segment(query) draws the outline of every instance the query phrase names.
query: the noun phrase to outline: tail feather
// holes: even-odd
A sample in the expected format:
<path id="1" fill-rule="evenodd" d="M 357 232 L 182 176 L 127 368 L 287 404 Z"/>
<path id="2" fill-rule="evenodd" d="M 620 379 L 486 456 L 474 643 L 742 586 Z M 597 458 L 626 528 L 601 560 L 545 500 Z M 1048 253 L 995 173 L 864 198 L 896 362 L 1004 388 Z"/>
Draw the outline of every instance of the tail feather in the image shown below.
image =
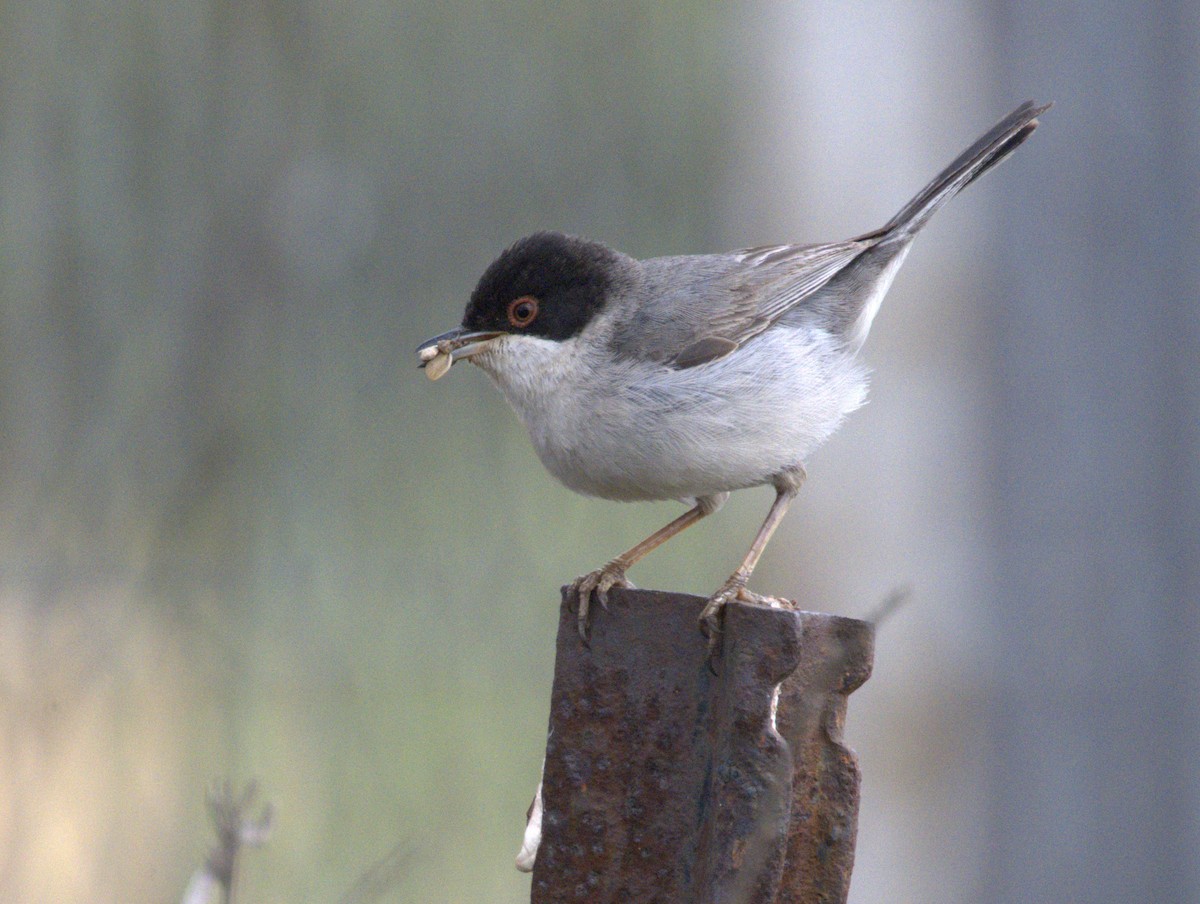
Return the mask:
<path id="1" fill-rule="evenodd" d="M 1038 124 L 1037 116 L 1049 109 L 1051 104 L 1038 105 L 1033 101 L 1027 101 L 1002 120 L 960 155 L 899 211 L 878 233 L 887 236 L 894 234 L 908 238 L 919 231 L 938 209 L 979 176 L 1006 158 L 1033 133 Z"/>
<path id="2" fill-rule="evenodd" d="M 1033 133 L 1038 124 L 1037 117 L 1051 106 L 1028 101 L 1003 119 L 960 155 L 910 201 L 883 227 L 858 238 L 869 246 L 827 283 L 830 289 L 823 297 L 833 300 L 830 316 L 832 331 L 843 338 L 848 349 L 855 352 L 864 342 L 880 305 L 916 234 L 941 206 L 974 180 L 1008 156 Z"/>

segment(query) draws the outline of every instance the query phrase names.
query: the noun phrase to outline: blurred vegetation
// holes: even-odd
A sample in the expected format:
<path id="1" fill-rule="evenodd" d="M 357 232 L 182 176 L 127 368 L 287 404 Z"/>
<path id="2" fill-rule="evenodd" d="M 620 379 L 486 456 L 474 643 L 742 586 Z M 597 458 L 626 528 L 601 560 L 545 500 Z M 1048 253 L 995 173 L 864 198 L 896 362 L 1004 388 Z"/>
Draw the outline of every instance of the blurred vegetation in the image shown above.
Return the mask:
<path id="1" fill-rule="evenodd" d="M 856 901 L 1194 900 L 1194 713 L 1195 529 L 1195 193 L 1171 191 L 1195 174 L 1196 17 L 1188 5 L 1070 10 L 1051 4 L 555 3 L 57 2 L 0 3 L 0 902 L 176 902 L 212 844 L 203 795 L 214 781 L 257 782 L 275 815 L 270 843 L 243 858 L 240 902 L 330 901 L 398 874 L 387 901 L 525 902 L 530 882 L 512 867 L 543 752 L 559 586 L 668 521 L 676 504 L 621 506 L 572 495 L 543 472 L 514 416 L 480 374 L 466 366 L 432 387 L 416 368 L 415 345 L 455 324 L 479 273 L 509 242 L 538 228 L 579 232 L 640 256 L 841 237 L 878 225 L 981 130 L 1025 97 L 1057 101 L 1031 146 L 937 217 L 891 291 L 865 354 L 879 375 L 869 404 L 809 463 L 811 479 L 755 575 L 756 588 L 855 615 L 911 580 L 914 602 L 886 624 L 872 681 L 855 695 L 849 732 L 867 775 L 853 893 Z M 633 571 L 638 585 L 707 593 L 727 576 L 768 507 L 770 490 L 749 491 Z"/>
<path id="2" fill-rule="evenodd" d="M 570 496 L 540 470 L 514 418 L 478 373 L 466 370 L 432 389 L 415 368 L 414 345 L 456 322 L 476 275 L 505 244 L 536 227 L 580 231 L 642 254 L 710 248 L 734 46 L 721 4 L 239 3 L 48 3 L 0 4 L 0 507 L 0 761 L 0 899 L 25 902 L 176 900 L 208 844 L 202 792 L 215 777 L 256 778 L 278 812 L 272 843 L 246 860 L 242 901 L 333 901 L 397 842 L 420 842 L 420 855 L 396 887 L 397 901 L 527 901 L 529 881 L 512 868 L 544 741 L 558 585 L 661 522 L 669 507 L 607 507 Z M 672 573 L 687 574 L 686 542 Z"/>

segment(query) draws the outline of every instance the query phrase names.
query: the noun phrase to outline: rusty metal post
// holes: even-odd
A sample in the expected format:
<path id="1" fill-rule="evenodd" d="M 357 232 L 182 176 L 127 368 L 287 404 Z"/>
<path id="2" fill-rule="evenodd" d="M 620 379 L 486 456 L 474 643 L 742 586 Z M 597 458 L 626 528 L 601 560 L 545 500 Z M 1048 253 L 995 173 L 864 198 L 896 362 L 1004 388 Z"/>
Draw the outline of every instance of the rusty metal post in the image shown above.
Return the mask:
<path id="1" fill-rule="evenodd" d="M 589 648 L 581 645 L 566 600 L 561 611 L 544 776 L 542 836 L 533 873 L 532 904 L 627 902 L 631 904 L 806 904 L 845 901 L 853 859 L 860 775 L 852 752 L 840 744 L 848 694 L 866 681 L 871 667 L 873 631 L 869 623 L 828 615 L 740 604 L 727 608 L 722 649 L 712 669 L 696 623 L 704 599 L 687 595 L 631 590 L 612 592 L 608 611 L 595 612 Z"/>

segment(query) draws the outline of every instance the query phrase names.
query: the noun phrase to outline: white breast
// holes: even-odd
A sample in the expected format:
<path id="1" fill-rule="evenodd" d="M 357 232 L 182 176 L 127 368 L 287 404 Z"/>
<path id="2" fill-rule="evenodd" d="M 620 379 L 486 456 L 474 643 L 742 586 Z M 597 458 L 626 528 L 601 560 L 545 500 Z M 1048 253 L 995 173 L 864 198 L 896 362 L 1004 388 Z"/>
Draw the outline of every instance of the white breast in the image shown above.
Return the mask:
<path id="1" fill-rule="evenodd" d="M 522 336 L 506 336 L 487 352 L 473 358 L 494 380 L 523 421 L 542 463 L 564 484 L 580 493 L 619 500 L 684 498 L 766 484 L 779 471 L 800 464 L 865 399 L 866 371 L 819 332 L 776 326 L 725 357 L 698 367 L 678 370 L 653 362 L 603 359 L 602 344 L 582 343 L 578 337 L 561 342 Z"/>

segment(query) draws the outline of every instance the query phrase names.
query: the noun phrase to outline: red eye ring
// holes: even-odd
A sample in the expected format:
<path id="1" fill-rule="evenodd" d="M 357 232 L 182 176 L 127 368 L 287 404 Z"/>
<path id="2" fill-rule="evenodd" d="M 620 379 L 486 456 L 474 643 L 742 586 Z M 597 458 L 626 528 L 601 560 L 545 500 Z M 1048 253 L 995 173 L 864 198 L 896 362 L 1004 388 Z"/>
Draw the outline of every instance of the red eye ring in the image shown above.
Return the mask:
<path id="1" fill-rule="evenodd" d="M 511 325 L 520 328 L 526 327 L 535 320 L 538 315 L 539 307 L 538 301 L 534 296 L 526 295 L 518 298 L 509 303 L 507 310 L 508 319 Z"/>

